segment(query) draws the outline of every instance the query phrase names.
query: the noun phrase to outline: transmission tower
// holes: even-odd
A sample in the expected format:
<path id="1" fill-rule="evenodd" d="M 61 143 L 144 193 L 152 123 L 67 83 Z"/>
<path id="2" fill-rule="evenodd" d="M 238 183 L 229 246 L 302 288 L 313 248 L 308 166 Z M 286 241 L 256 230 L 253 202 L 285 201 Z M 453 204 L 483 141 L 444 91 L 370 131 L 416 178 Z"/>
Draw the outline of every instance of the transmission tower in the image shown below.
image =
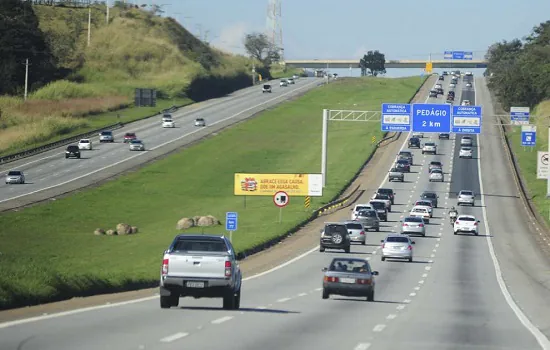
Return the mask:
<path id="1" fill-rule="evenodd" d="M 282 61 L 284 52 L 283 45 L 282 29 L 281 20 L 282 15 L 281 10 L 281 0 L 269 0 L 267 16 L 267 32 L 266 34 L 272 45 L 280 49 L 279 53 Z"/>

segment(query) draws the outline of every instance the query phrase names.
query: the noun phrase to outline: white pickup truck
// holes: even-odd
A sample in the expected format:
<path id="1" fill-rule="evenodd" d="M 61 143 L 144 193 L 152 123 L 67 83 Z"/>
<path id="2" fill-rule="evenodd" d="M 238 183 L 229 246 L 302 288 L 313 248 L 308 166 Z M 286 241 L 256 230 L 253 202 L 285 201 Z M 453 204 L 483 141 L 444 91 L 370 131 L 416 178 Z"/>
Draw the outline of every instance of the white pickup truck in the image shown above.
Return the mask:
<path id="1" fill-rule="evenodd" d="M 160 302 L 161 308 L 178 307 L 180 297 L 209 298 L 223 298 L 223 308 L 230 310 L 239 309 L 242 283 L 242 274 L 237 259 L 245 258 L 242 253 L 236 254 L 230 240 L 223 236 L 209 235 L 193 235 L 183 234 L 175 237 L 171 245 L 164 253 L 160 274 Z"/>

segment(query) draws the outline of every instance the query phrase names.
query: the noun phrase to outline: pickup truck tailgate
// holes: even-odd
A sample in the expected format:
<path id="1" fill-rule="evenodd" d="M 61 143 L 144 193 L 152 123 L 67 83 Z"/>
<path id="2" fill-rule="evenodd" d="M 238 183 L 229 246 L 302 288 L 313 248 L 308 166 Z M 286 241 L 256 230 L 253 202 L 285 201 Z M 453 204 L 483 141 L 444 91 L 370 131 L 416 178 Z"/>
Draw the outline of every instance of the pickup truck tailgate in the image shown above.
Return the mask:
<path id="1" fill-rule="evenodd" d="M 203 254 L 199 255 L 181 254 L 175 254 L 173 253 L 168 256 L 169 261 L 168 276 L 175 277 L 189 277 L 212 278 L 225 278 L 225 263 L 227 256 L 218 254 L 214 255 L 209 255 Z"/>

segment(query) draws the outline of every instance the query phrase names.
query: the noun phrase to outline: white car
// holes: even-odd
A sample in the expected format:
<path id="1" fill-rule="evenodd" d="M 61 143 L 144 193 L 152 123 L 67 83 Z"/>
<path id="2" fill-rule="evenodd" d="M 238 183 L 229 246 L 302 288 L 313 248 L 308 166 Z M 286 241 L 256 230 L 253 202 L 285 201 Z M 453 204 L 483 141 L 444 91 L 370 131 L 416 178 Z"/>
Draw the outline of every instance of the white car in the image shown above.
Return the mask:
<path id="1" fill-rule="evenodd" d="M 470 106 L 470 101 L 468 100 L 463 100 L 461 105 L 464 106 Z"/>
<path id="2" fill-rule="evenodd" d="M 430 214 L 428 210 L 425 206 L 416 206 L 412 208 L 409 214 L 409 216 L 415 217 L 419 217 L 423 219 L 425 223 L 429 223 L 430 218 Z"/>
<path id="3" fill-rule="evenodd" d="M 424 133 L 422 132 L 413 132 L 412 134 L 412 138 L 416 137 L 419 138 L 424 138 Z"/>
<path id="4" fill-rule="evenodd" d="M 468 146 L 462 146 L 459 152 L 459 158 L 472 158 L 473 154 L 472 147 Z"/>
<path id="5" fill-rule="evenodd" d="M 444 175 L 442 170 L 436 168 L 431 171 L 429 175 L 429 182 L 437 181 L 438 182 L 443 182 L 444 180 Z"/>
<path id="6" fill-rule="evenodd" d="M 429 210 L 427 211 L 430 213 L 430 217 L 433 217 L 433 210 L 432 203 L 431 201 L 419 200 L 415 202 L 414 207 L 424 207 Z"/>
<path id="7" fill-rule="evenodd" d="M 145 151 L 145 147 L 144 143 L 140 140 L 134 139 L 129 142 L 129 147 L 130 151 Z"/>
<path id="8" fill-rule="evenodd" d="M 477 220 L 475 216 L 471 215 L 459 215 L 456 220 L 454 224 L 454 234 L 456 235 L 460 232 L 468 232 L 472 233 L 477 236 L 479 234 L 478 227 L 479 220 Z"/>
<path id="9" fill-rule="evenodd" d="M 206 125 L 205 119 L 203 118 L 196 118 L 194 124 L 195 126 L 200 127 L 205 127 Z"/>
<path id="10" fill-rule="evenodd" d="M 281 80 L 280 83 L 280 87 L 287 87 L 288 85 L 288 84 L 287 80 Z"/>
<path id="11" fill-rule="evenodd" d="M 92 150 L 93 146 L 92 145 L 92 141 L 88 139 L 81 139 L 78 144 L 78 145 L 79 150 Z"/>
<path id="12" fill-rule="evenodd" d="M 442 89 L 442 87 L 443 89 L 442 84 L 436 84 L 434 88 L 437 89 Z"/>
<path id="13" fill-rule="evenodd" d="M 437 145 L 433 142 L 426 142 L 423 147 L 422 150 L 422 154 L 428 153 L 437 154 Z"/>
<path id="14" fill-rule="evenodd" d="M 449 86 L 451 88 L 455 88 L 456 86 L 456 84 L 452 83 L 450 83 Z"/>
<path id="15" fill-rule="evenodd" d="M 288 78 L 287 81 L 288 84 L 295 84 L 295 83 L 294 79 L 290 78 Z"/>
<path id="16" fill-rule="evenodd" d="M 351 220 L 356 220 L 357 217 L 359 212 L 365 210 L 373 210 L 372 206 L 369 204 L 358 204 L 353 208 L 351 209 L 352 213 L 351 216 Z"/>
<path id="17" fill-rule="evenodd" d="M 173 119 L 169 118 L 163 118 L 162 121 L 162 127 L 165 128 L 175 128 L 175 123 Z"/>
<path id="18" fill-rule="evenodd" d="M 472 83 L 468 83 L 467 82 L 466 87 L 470 87 L 471 88 L 472 87 Z"/>
<path id="19" fill-rule="evenodd" d="M 463 146 L 471 146 L 473 145 L 473 141 L 471 136 L 464 136 L 461 138 L 460 145 Z"/>

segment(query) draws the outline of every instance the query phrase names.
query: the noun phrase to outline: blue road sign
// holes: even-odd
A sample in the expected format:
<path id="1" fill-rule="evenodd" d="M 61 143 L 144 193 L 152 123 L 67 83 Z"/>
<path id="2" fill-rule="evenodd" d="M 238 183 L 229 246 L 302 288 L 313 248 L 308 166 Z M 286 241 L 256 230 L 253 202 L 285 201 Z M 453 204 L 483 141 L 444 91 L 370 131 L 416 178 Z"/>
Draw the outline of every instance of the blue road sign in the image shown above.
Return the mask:
<path id="1" fill-rule="evenodd" d="M 461 60 L 472 60 L 473 58 L 473 52 L 471 51 L 444 51 L 444 59 Z"/>
<path id="2" fill-rule="evenodd" d="M 481 132 L 482 106 L 453 106 L 452 111 L 452 133 L 473 134 L 480 134 Z"/>
<path id="3" fill-rule="evenodd" d="M 528 125 L 524 125 L 526 126 L 522 126 L 522 130 L 521 137 L 522 146 L 533 147 L 536 145 L 536 126 Z"/>
<path id="4" fill-rule="evenodd" d="M 451 133 L 451 105 L 447 104 L 412 104 L 412 132 L 437 133 Z"/>
<path id="5" fill-rule="evenodd" d="M 226 231 L 236 231 L 238 227 L 238 213 L 236 212 L 226 212 Z"/>
<path id="6" fill-rule="evenodd" d="M 393 103 L 383 103 L 382 106 L 381 131 L 407 132 L 411 130 L 410 120 L 411 112 L 411 104 Z"/>
<path id="7" fill-rule="evenodd" d="M 510 110 L 510 115 L 511 123 L 517 125 L 525 125 L 529 124 L 530 114 L 530 108 L 528 107 L 511 107 Z"/>

